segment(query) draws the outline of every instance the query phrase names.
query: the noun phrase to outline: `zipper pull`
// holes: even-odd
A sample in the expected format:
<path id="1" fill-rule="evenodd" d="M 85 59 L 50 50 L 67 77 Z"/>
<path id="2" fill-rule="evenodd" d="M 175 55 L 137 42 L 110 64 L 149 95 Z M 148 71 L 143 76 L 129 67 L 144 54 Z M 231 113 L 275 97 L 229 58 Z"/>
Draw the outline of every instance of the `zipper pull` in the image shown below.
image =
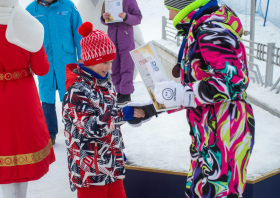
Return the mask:
<path id="1" fill-rule="evenodd" d="M 124 30 L 127 35 L 129 33 L 125 30 Z"/>
<path id="2" fill-rule="evenodd" d="M 99 173 L 98 164 L 97 165 L 98 153 L 98 144 L 99 143 L 95 142 L 94 155 L 94 162 L 96 171 L 96 175 L 100 174 Z"/>

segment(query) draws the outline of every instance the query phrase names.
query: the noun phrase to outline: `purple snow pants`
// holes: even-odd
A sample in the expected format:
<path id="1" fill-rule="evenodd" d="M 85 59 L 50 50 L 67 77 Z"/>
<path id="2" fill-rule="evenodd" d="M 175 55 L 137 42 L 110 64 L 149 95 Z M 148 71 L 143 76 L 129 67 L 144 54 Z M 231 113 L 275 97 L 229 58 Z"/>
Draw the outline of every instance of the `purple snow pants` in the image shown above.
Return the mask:
<path id="1" fill-rule="evenodd" d="M 133 31 L 130 37 L 129 35 L 125 33 L 128 32 L 121 27 L 118 27 L 116 42 L 116 44 L 114 41 L 114 43 L 116 47 L 116 57 L 112 64 L 112 74 L 111 72 L 112 81 L 115 87 L 117 93 L 126 94 L 130 94 L 134 92 L 133 80 L 134 66 L 135 68 L 134 63 L 130 55 L 129 51 L 133 50 L 135 47 L 133 36 Z"/>
<path id="2" fill-rule="evenodd" d="M 116 23 L 112 23 L 106 24 L 102 16 L 101 17 L 101 22 L 106 25 L 108 25 L 108 37 L 112 40 L 116 47 L 116 59 L 113 61 L 111 77 L 117 93 L 125 94 L 130 94 L 134 92 L 133 79 L 134 67 L 134 63 L 131 57 L 129 52 L 135 48 L 133 26 L 140 24 L 142 19 L 142 15 L 137 4 L 136 0 L 123 0 L 123 10 L 127 15 L 124 22 Z"/>

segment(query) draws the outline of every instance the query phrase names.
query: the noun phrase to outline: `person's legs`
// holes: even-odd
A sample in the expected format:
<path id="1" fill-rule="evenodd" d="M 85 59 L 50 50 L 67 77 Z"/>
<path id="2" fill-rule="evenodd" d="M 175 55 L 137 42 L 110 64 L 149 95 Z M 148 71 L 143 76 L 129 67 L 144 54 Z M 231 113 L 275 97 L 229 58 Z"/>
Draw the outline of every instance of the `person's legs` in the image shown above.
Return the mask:
<path id="1" fill-rule="evenodd" d="M 188 173 L 185 192 L 186 198 L 190 198 L 195 197 L 202 198 L 202 184 L 203 182 L 201 181 L 205 181 L 204 175 L 202 170 L 203 158 L 197 150 L 195 144 L 196 146 L 196 143 L 194 139 L 193 140 L 191 147 L 190 145 L 191 160 L 190 167 Z M 215 194 L 216 193 L 209 192 L 209 197 L 213 197 Z"/>
<path id="2" fill-rule="evenodd" d="M 48 128 L 49 132 L 51 137 L 55 139 L 58 132 L 58 127 L 57 120 L 56 109 L 55 104 L 51 104 L 43 102 L 42 103 L 42 107 L 45 118 Z"/>
<path id="3" fill-rule="evenodd" d="M 80 198 L 108 198 L 108 185 L 103 185 L 105 186 L 96 186 L 89 188 L 77 188 L 77 197 Z"/>
<path id="4" fill-rule="evenodd" d="M 212 108 L 210 106 L 206 108 L 200 107 L 194 110 L 188 110 L 187 115 L 190 125 L 190 134 L 192 139 L 192 143 L 190 147 L 191 162 L 187 177 L 186 188 L 185 194 L 187 198 L 198 197 L 196 198 L 209 197 L 216 197 L 216 190 L 215 186 L 210 184 L 207 178 L 212 178 L 213 174 L 218 174 L 214 176 L 219 181 L 220 174 L 219 169 L 219 163 L 216 158 L 220 154 L 217 149 L 216 144 L 216 139 L 215 135 L 216 133 L 215 129 L 205 123 L 211 123 L 212 121 L 207 119 L 208 117 L 212 118 L 215 123 L 215 116 Z M 203 195 L 207 193 L 206 197 Z M 218 191 L 220 188 L 217 188 Z"/>
<path id="5" fill-rule="evenodd" d="M 228 177 L 230 174 L 228 168 L 228 146 L 230 139 L 230 126 L 229 122 L 230 118 L 227 113 L 218 112 L 220 109 L 228 112 L 227 107 L 221 108 L 214 106 L 199 107 L 195 110 L 188 110 L 188 119 L 190 123 L 192 143 L 190 147 L 191 161 L 190 168 L 188 172 L 186 187 L 186 197 L 189 198 L 196 197 L 201 198 L 214 197 L 218 198 L 227 197 L 228 185 Z M 221 118 L 217 116 L 221 115 L 228 115 Z"/>
<path id="6" fill-rule="evenodd" d="M 241 198 L 244 191 L 246 183 L 247 167 L 254 143 L 254 118 L 251 107 L 243 102 L 235 101 L 237 102 L 229 102 L 221 103 L 211 107 L 201 109 L 201 117 L 206 119 L 198 119 L 195 113 L 189 113 L 188 115 L 191 125 L 192 144 L 190 149 L 191 155 L 191 165 L 187 180 L 186 189 L 186 197 L 198 197 L 202 198 L 211 197 L 224 198 L 222 197 L 233 198 Z"/>
<path id="7" fill-rule="evenodd" d="M 230 117 L 234 119 L 231 121 L 230 134 L 231 139 L 230 140 L 230 144 L 228 156 L 229 163 L 228 164 L 229 169 L 228 188 L 227 197 L 230 198 L 241 197 L 245 189 L 247 176 L 247 168 L 251 154 L 253 149 L 254 141 L 254 133 L 255 129 L 254 128 L 255 122 L 252 108 L 248 104 L 241 102 L 231 102 L 231 109 L 237 109 L 234 111 L 230 111 Z"/>
<path id="8" fill-rule="evenodd" d="M 109 184 L 109 187 L 108 198 L 127 198 L 126 195 L 123 183 L 123 180 L 118 180 L 114 182 Z"/>
<path id="9" fill-rule="evenodd" d="M 117 93 L 120 93 L 120 84 L 121 80 L 120 67 L 120 59 L 119 54 L 117 49 L 116 52 L 116 57 L 112 64 L 111 75 L 112 80 L 113 84 L 115 87 Z"/>
<path id="10" fill-rule="evenodd" d="M 134 68 L 135 67 L 132 58 L 129 53 L 130 49 L 128 48 L 119 51 L 120 61 L 120 71 L 121 77 L 120 88 L 120 92 L 122 95 L 126 95 L 131 94 L 134 92 L 133 80 Z"/>
<path id="11" fill-rule="evenodd" d="M 78 188 L 77 191 L 77 197 L 80 198 L 121 198 L 127 198 L 123 184 L 123 180 L 118 180 L 114 182 L 103 186 L 97 186 L 89 188 Z"/>
<path id="12" fill-rule="evenodd" d="M 26 183 L 17 183 L 5 184 L 1 185 L 4 198 L 26 198 L 26 194 L 27 190 L 28 182 L 24 182 Z"/>
<path id="13" fill-rule="evenodd" d="M 134 64 L 128 50 L 129 48 L 124 49 L 126 50 L 121 50 L 119 51 L 120 55 L 120 72 L 121 80 L 119 86 L 120 93 L 120 97 L 118 97 L 118 105 L 120 106 L 125 105 L 129 102 L 131 102 L 131 95 L 134 91 L 133 81 L 134 65 Z"/>

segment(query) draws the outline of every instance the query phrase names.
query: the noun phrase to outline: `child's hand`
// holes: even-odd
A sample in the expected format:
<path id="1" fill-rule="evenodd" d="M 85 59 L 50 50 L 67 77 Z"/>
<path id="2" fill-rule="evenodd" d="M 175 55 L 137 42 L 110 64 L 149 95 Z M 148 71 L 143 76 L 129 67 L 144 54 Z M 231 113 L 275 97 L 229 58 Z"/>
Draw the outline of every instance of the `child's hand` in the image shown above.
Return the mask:
<path id="1" fill-rule="evenodd" d="M 126 13 L 124 12 L 123 12 L 118 15 L 118 16 L 123 19 L 126 17 Z"/>
<path id="2" fill-rule="evenodd" d="M 130 102 L 127 107 L 133 108 L 134 110 L 134 117 L 132 120 L 128 120 L 128 122 L 131 126 L 136 127 L 138 127 L 142 125 L 142 123 L 147 122 L 154 116 L 158 117 L 157 116 L 158 113 L 157 113 L 152 101 L 149 101 L 145 102 L 141 102 L 143 103 L 135 102 Z M 124 108 L 126 108 L 125 106 Z"/>
<path id="3" fill-rule="evenodd" d="M 111 16 L 110 13 L 105 12 L 107 13 L 103 13 L 103 15 L 102 15 L 104 19 L 107 19 Z"/>
<path id="4" fill-rule="evenodd" d="M 142 109 L 136 108 L 134 108 L 134 117 L 139 118 L 144 118 L 145 117 L 145 113 Z"/>

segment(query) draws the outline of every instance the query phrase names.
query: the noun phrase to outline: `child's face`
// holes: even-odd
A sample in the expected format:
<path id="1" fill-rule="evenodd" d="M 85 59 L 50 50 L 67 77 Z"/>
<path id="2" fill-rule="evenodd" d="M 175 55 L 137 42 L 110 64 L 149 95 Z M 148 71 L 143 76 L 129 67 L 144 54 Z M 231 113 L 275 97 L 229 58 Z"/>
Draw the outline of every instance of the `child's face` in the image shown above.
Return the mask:
<path id="1" fill-rule="evenodd" d="M 89 69 L 101 76 L 104 77 L 106 76 L 108 71 L 111 69 L 113 60 L 108 61 L 103 63 L 100 63 L 95 65 L 89 66 L 85 66 Z"/>
<path id="2" fill-rule="evenodd" d="M 175 17 L 175 16 L 180 12 L 175 10 L 169 9 L 169 10 L 169 20 L 173 20 Z"/>

